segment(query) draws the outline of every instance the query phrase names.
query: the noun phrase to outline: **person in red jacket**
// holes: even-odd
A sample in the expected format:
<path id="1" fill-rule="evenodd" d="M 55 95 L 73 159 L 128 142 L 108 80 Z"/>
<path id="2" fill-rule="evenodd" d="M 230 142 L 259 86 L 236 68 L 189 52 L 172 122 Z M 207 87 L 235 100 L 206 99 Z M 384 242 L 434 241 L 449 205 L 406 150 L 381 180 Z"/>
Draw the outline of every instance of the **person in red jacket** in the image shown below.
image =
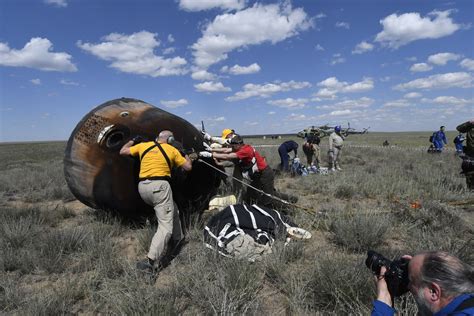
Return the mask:
<path id="1" fill-rule="evenodd" d="M 240 135 L 235 134 L 230 141 L 230 147 L 226 148 L 213 149 L 212 155 L 215 159 L 224 160 L 230 160 L 240 167 L 243 177 L 250 181 L 250 185 L 256 189 L 248 188 L 247 193 L 247 198 L 248 202 L 264 206 L 275 207 L 281 206 L 281 202 L 269 196 L 256 190 L 258 190 L 281 199 L 288 200 L 292 200 L 289 202 L 296 202 L 295 198 L 290 198 L 288 195 L 277 192 L 274 187 L 274 172 L 268 165 L 263 157 L 251 146 L 244 143 L 243 139 Z"/>

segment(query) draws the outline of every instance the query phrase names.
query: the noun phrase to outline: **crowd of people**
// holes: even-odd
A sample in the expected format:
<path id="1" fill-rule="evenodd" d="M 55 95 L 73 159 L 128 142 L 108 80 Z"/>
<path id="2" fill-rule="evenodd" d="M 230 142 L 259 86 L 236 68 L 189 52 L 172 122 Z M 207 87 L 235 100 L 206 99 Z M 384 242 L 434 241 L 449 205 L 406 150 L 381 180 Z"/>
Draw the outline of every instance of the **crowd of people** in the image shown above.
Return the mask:
<path id="1" fill-rule="evenodd" d="M 158 228 L 151 242 L 146 259 L 137 263 L 138 269 L 154 273 L 161 268 L 163 257 L 182 243 L 184 237 L 182 232 L 178 208 L 174 201 L 170 182 L 172 168 L 180 168 L 185 171 L 191 171 L 193 162 L 196 158 L 206 159 L 223 168 L 229 166 L 234 167 L 234 174 L 249 181 L 245 202 L 269 208 L 279 208 L 284 204 L 297 202 L 296 198 L 277 191 L 274 186 L 275 174 L 265 159 L 253 146 L 244 143 L 244 139 L 232 129 L 224 129 L 220 138 L 202 132 L 206 143 L 205 150 L 189 156 L 181 152 L 173 146 L 174 138 L 172 131 L 167 130 L 161 131 L 154 141 L 145 142 L 140 137 L 136 137 L 127 142 L 120 150 L 120 155 L 138 157 L 140 164 L 138 191 L 143 201 L 154 208 L 158 224 Z M 427 252 L 405 257 L 409 262 L 409 289 L 413 295 L 421 315 L 474 315 L 474 269 L 454 256 L 443 252 Z M 474 189 L 474 119 L 458 126 L 459 135 L 454 140 L 456 150 L 463 158 L 462 168 L 469 189 Z M 376 276 L 377 298 L 374 302 L 372 314 L 378 316 L 394 315 L 393 300 L 385 279 L 387 267 L 382 267 L 380 274 Z M 330 171 L 336 172 L 341 170 L 340 161 L 345 136 L 338 124 L 330 135 L 328 143 L 328 158 Z M 308 166 L 321 168 L 321 139 L 317 133 L 306 136 L 302 147 Z M 299 144 L 290 139 L 279 146 L 278 151 L 281 160 L 279 169 L 283 172 L 290 172 L 290 158 L 289 153 L 293 153 L 293 160 L 297 159 Z M 441 152 L 447 143 L 444 125 L 430 139 L 435 152 Z"/>

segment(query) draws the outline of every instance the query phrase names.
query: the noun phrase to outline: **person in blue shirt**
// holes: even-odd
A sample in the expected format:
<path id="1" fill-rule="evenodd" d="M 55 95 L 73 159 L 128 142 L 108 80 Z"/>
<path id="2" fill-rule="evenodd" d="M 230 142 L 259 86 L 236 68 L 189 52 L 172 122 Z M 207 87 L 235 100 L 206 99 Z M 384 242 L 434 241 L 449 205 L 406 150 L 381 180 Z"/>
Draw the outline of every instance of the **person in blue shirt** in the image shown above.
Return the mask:
<path id="1" fill-rule="evenodd" d="M 450 315 L 454 316 L 469 315 L 474 315 L 474 268 L 456 257 L 445 252 L 436 251 L 417 254 L 413 257 L 409 256 L 404 256 L 404 258 L 410 259 L 408 270 L 409 278 L 409 288 L 417 304 L 420 315 L 430 315 L 439 316 Z M 394 315 L 396 311 L 392 306 L 392 299 L 383 275 L 386 270 L 383 266 L 380 272 L 381 276 L 376 277 L 377 287 L 377 298 L 373 303 L 372 316 L 390 316 Z"/>
<path id="2" fill-rule="evenodd" d="M 295 141 L 291 140 L 288 141 L 286 141 L 279 146 L 278 150 L 281 161 L 280 166 L 280 170 L 285 171 L 289 171 L 289 153 L 294 150 L 294 155 L 293 159 L 297 157 L 297 151 L 298 145 Z"/>
<path id="3" fill-rule="evenodd" d="M 465 139 L 462 133 L 459 133 L 454 139 L 453 141 L 455 145 L 456 153 L 458 154 L 462 154 L 463 152 L 463 143 Z"/>
<path id="4" fill-rule="evenodd" d="M 443 150 L 444 145 L 448 144 L 447 143 L 446 137 L 444 132 L 445 130 L 445 126 L 441 126 L 439 131 L 435 132 L 433 135 L 433 144 L 435 148 L 436 152 L 442 152 Z"/>

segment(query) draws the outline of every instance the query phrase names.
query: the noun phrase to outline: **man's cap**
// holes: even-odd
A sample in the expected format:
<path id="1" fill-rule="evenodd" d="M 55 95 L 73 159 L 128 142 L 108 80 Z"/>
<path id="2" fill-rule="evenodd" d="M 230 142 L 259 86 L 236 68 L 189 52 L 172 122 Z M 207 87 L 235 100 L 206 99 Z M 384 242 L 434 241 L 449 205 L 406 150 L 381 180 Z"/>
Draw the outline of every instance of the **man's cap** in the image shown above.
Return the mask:
<path id="1" fill-rule="evenodd" d="M 334 129 L 335 131 L 336 132 L 340 132 L 341 131 L 341 127 L 342 126 L 338 125 L 337 126 L 336 125 Z"/>
<path id="2" fill-rule="evenodd" d="M 232 145 L 239 145 L 244 143 L 243 140 L 243 139 L 240 135 L 236 134 L 233 134 L 235 135 L 231 138 L 229 143 Z"/>
<path id="3" fill-rule="evenodd" d="M 224 129 L 222 132 L 222 138 L 224 139 L 228 137 L 229 135 L 234 133 L 234 130 L 230 129 Z"/>

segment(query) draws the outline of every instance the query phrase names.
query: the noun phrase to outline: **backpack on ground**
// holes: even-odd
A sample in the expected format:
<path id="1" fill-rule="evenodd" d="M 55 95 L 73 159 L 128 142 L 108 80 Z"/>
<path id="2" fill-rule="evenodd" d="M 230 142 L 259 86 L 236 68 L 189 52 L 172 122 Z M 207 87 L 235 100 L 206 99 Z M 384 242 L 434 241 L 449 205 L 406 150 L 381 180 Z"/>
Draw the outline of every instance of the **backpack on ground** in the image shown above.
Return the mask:
<path id="1" fill-rule="evenodd" d="M 301 175 L 302 176 L 306 176 L 308 175 L 308 171 L 305 167 L 300 161 L 299 158 L 295 158 L 293 161 L 293 162 L 290 169 L 290 174 L 293 176 Z"/>

